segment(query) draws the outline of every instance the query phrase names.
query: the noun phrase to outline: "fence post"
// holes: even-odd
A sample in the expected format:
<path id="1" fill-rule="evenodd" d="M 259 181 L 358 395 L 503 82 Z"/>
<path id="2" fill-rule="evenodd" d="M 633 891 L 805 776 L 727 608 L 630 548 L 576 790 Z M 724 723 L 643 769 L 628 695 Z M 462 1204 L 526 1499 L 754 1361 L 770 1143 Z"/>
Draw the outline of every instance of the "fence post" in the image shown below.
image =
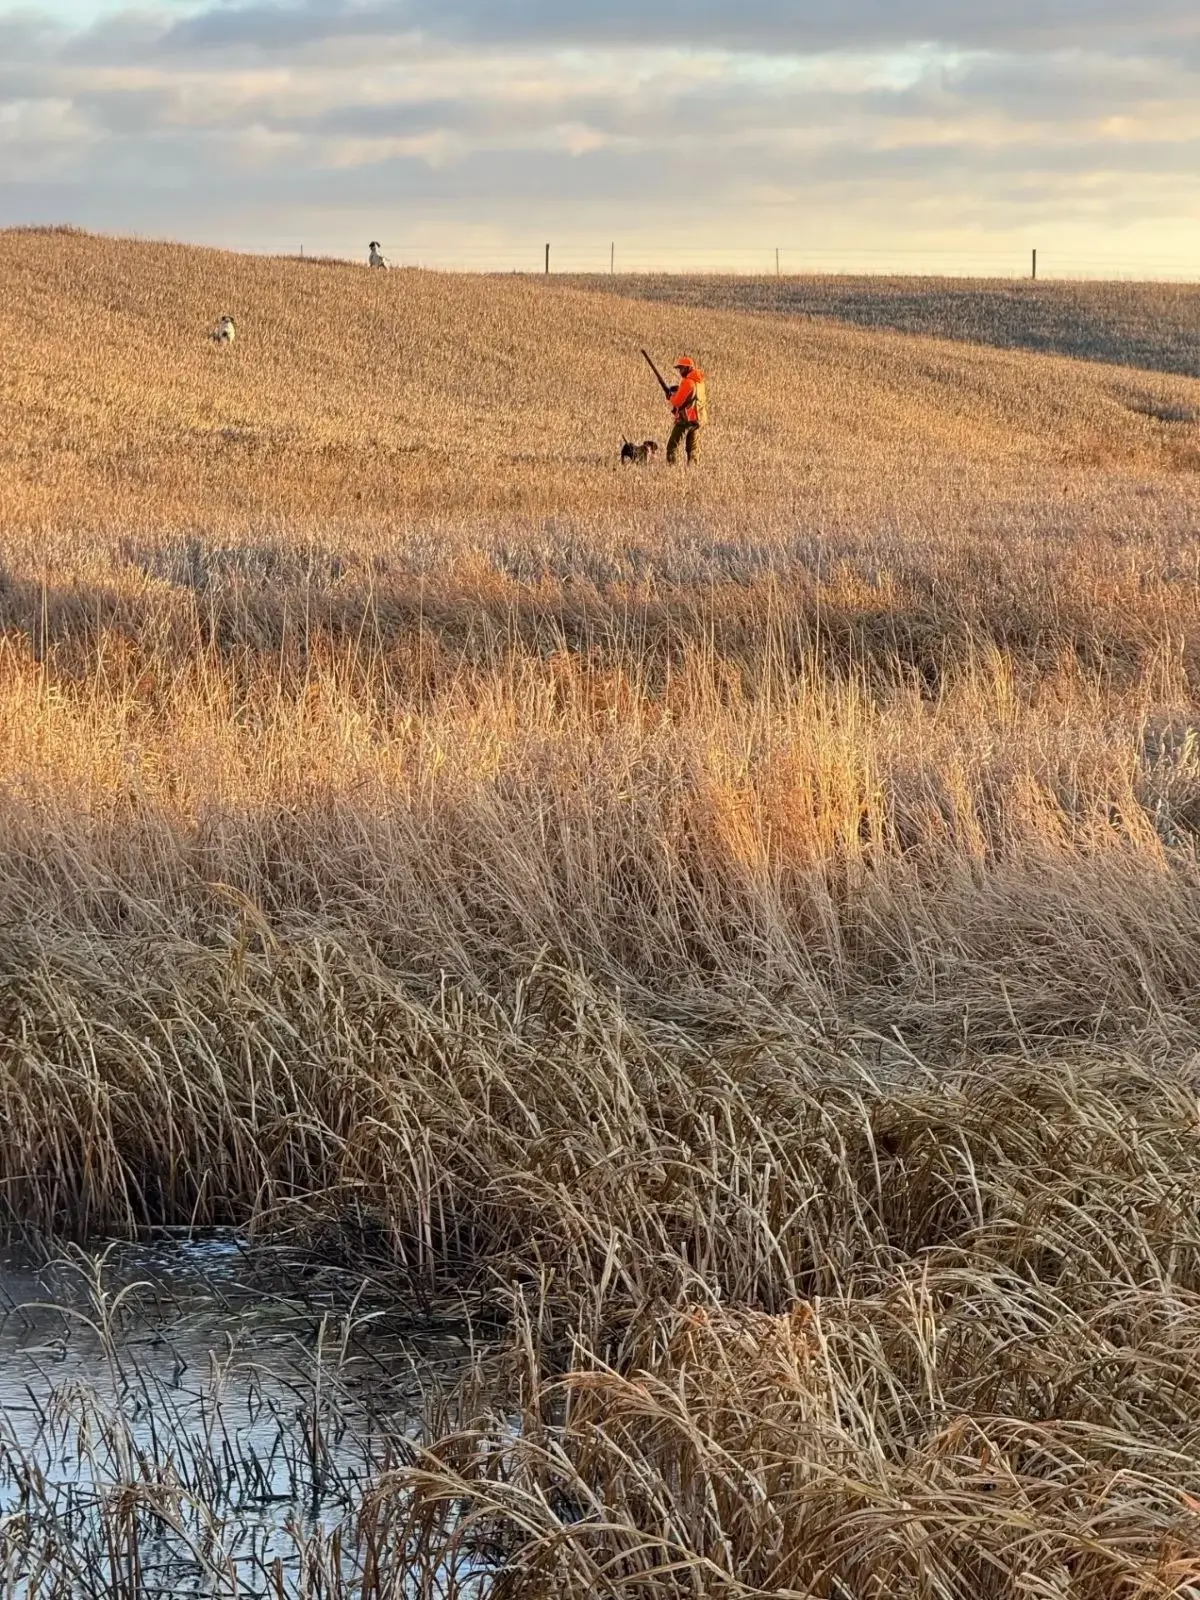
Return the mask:
<path id="1" fill-rule="evenodd" d="M 1037 250 L 1035 247 L 1032 252 L 1032 268 L 1031 275 L 1032 281 L 1037 281 Z"/>
<path id="2" fill-rule="evenodd" d="M 780 276 L 780 251 L 778 247 L 775 248 L 775 262 L 776 274 L 777 280 Z"/>
<path id="3" fill-rule="evenodd" d="M 551 248 L 550 243 L 546 243 L 545 248 L 545 274 L 549 276 L 550 270 L 550 252 Z"/>

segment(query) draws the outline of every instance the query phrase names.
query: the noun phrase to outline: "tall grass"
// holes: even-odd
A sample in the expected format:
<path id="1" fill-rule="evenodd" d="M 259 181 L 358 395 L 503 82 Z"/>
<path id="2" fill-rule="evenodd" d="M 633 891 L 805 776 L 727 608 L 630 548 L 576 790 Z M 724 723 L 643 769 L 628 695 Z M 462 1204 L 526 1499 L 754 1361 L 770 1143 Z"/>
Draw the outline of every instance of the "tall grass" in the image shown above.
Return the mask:
<path id="1" fill-rule="evenodd" d="M 74 1235 L 196 1220 L 295 1233 L 326 1249 L 382 1251 L 423 1285 L 482 1287 L 511 1320 L 510 1378 L 379 1494 L 422 1571 L 486 1556 L 520 1593 L 1135 1596 L 1197 1593 L 1194 1337 L 1200 817 L 1195 381 L 514 283 L 266 262 L 69 237 L 42 263 L 35 235 L 4 235 L 4 573 L 0 596 L 0 1193 L 13 1223 Z M 612 445 L 653 430 L 656 400 L 632 390 L 638 344 L 694 345 L 713 375 L 716 419 L 702 473 L 618 472 Z M 239 318 L 236 349 L 217 352 L 203 332 L 226 309 Z"/>

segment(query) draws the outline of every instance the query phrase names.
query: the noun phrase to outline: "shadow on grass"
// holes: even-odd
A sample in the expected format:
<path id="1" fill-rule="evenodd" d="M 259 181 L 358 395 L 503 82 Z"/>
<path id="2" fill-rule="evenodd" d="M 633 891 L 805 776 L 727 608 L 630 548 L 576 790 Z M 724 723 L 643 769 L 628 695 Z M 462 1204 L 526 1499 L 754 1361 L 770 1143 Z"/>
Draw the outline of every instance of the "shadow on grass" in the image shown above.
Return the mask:
<path id="1" fill-rule="evenodd" d="M 620 670 L 656 693 L 686 664 L 706 663 L 739 675 L 745 693 L 784 676 L 856 677 L 885 687 L 905 680 L 936 694 L 948 671 L 992 648 L 1041 671 L 1071 656 L 1089 671 L 1103 671 L 1114 684 L 1131 679 L 1161 652 L 1166 624 L 1188 670 L 1200 669 L 1200 613 L 1192 583 L 1167 563 L 1156 576 L 1104 588 L 1074 583 L 1051 550 L 1040 566 L 1014 564 L 1005 549 L 973 549 L 951 570 L 944 564 L 907 568 L 900 579 L 863 559 L 834 566 L 813 541 L 797 543 L 784 564 L 778 554 L 716 541 L 685 553 L 686 581 L 678 581 L 680 553 L 627 550 L 500 548 L 468 571 L 417 575 L 399 558 L 269 542 L 227 547 L 194 537 L 124 552 L 131 581 L 44 585 L 0 572 L 0 632 L 27 639 L 30 653 L 65 678 L 85 679 L 97 671 L 97 650 L 116 651 L 145 668 L 176 670 L 198 655 L 251 670 L 272 659 L 286 677 L 321 655 L 385 665 L 397 693 L 414 688 L 407 675 L 418 672 L 423 692 L 524 659 L 541 662 L 566 653 L 602 670 Z M 677 581 L 662 576 L 668 560 Z"/>
<path id="2" fill-rule="evenodd" d="M 940 279 L 832 278 L 735 279 L 663 276 L 659 277 L 591 277 L 560 280 L 604 292 L 691 306 L 797 317 L 826 317 L 854 325 L 1011 349 L 1020 349 L 1191 377 L 1200 376 L 1200 286 L 1176 284 L 957 281 Z"/>

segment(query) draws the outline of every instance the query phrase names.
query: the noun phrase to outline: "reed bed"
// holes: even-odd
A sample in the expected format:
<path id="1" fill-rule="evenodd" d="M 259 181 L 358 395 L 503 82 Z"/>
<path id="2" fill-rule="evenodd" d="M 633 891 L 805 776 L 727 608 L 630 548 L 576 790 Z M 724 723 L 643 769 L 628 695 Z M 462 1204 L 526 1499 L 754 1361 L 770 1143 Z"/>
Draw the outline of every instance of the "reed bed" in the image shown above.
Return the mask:
<path id="1" fill-rule="evenodd" d="M 0 1195 L 12 1225 L 57 1236 L 217 1221 L 389 1261 L 423 1291 L 484 1294 L 508 1326 L 505 1373 L 472 1385 L 417 1458 L 377 1477 L 361 1502 L 404 1556 L 380 1594 L 451 1572 L 520 1595 L 1200 1596 L 1195 1383 L 1200 771 L 1199 384 L 1187 377 L 541 285 L 262 261 L 65 235 L 46 269 L 33 234 L 0 235 L 7 282 L 0 636 Z M 630 398 L 638 345 L 691 346 L 715 375 L 710 458 L 692 475 L 617 470 L 614 446 L 655 429 L 655 396 Z M 203 330 L 230 309 L 240 342 L 218 352 Z"/>

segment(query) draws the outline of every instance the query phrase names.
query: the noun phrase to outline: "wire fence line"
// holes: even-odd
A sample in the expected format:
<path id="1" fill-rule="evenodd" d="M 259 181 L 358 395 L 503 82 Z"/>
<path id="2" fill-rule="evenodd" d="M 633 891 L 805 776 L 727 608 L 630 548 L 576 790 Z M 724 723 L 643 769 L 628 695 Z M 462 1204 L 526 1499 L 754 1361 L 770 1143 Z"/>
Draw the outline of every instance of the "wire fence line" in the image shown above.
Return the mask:
<path id="1" fill-rule="evenodd" d="M 391 264 L 436 270 L 569 276 L 684 276 L 717 275 L 755 277 L 850 276 L 1073 280 L 1200 282 L 1200 253 L 1138 257 L 1120 253 L 1038 251 L 1006 249 L 933 249 L 917 247 L 812 248 L 805 246 L 703 246 L 657 249 L 610 242 L 605 244 L 553 243 L 532 246 L 479 244 L 462 246 L 383 246 Z"/>

